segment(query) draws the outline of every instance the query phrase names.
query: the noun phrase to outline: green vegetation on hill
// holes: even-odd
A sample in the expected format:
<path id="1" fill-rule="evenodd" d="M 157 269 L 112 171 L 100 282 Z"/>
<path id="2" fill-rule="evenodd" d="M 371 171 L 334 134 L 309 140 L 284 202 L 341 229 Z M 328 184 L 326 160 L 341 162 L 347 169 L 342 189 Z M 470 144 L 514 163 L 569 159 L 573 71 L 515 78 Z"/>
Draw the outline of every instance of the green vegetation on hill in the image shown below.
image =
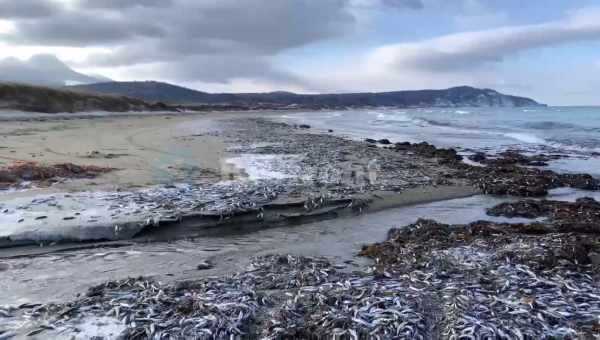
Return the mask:
<path id="1" fill-rule="evenodd" d="M 20 84 L 12 83 L 0 83 L 0 110 L 14 110 L 31 112 L 52 113 L 66 112 L 67 113 L 93 111 L 121 112 L 132 111 L 144 111 L 163 110 L 167 108 L 164 105 L 158 104 L 150 104 L 142 100 L 120 96 L 103 94 L 81 92 Z"/>

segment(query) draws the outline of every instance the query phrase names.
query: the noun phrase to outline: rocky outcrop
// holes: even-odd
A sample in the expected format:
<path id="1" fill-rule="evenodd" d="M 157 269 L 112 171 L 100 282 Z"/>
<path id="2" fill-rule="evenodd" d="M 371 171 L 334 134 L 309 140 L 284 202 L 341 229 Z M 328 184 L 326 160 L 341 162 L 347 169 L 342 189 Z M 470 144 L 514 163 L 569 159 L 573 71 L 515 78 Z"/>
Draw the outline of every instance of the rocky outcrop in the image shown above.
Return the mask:
<path id="1" fill-rule="evenodd" d="M 540 154 L 527 156 L 515 150 L 509 150 L 492 157 L 482 152 L 478 152 L 468 157 L 470 160 L 490 166 L 504 166 L 511 165 L 534 166 L 546 166 L 548 161 L 559 159 L 565 156 L 560 155 L 554 155 Z"/>

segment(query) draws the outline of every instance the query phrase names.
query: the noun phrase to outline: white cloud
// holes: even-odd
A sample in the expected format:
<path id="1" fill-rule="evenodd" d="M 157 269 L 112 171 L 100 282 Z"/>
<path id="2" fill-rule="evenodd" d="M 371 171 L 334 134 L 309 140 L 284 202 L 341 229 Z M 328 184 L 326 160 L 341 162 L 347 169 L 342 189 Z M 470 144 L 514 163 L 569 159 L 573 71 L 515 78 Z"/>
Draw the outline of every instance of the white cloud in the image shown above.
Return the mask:
<path id="1" fill-rule="evenodd" d="M 381 46 L 354 58 L 347 58 L 350 62 L 324 66 L 304 77 L 311 89 L 318 91 L 383 91 L 403 89 L 439 88 L 461 85 L 469 85 L 494 88 L 521 95 L 527 95 L 551 104 L 564 104 L 580 102 L 589 102 L 598 99 L 577 97 L 577 101 L 567 95 L 569 86 L 581 94 L 593 84 L 599 84 L 597 72 L 590 72 L 590 64 L 582 65 L 568 76 L 564 76 L 564 70 L 556 69 L 540 71 L 523 68 L 522 64 L 515 67 L 512 57 L 529 50 L 585 41 L 600 40 L 600 8 L 585 8 L 568 14 L 561 20 L 534 25 L 507 26 L 495 29 L 449 34 L 432 39 Z"/>
<path id="2" fill-rule="evenodd" d="M 13 22 L 12 21 L 0 19 L 0 34 L 9 34 L 15 31 L 15 26 Z"/>
<path id="3" fill-rule="evenodd" d="M 600 8 L 587 8 L 573 13 L 563 20 L 534 25 L 511 26 L 481 31 L 458 33 L 418 42 L 394 44 L 381 47 L 372 52 L 369 58 L 371 64 L 378 65 L 382 71 L 413 69 L 427 70 L 436 72 L 453 71 L 459 68 L 471 68 L 488 63 L 500 62 L 506 57 L 525 50 L 542 47 L 587 40 L 600 40 Z"/>

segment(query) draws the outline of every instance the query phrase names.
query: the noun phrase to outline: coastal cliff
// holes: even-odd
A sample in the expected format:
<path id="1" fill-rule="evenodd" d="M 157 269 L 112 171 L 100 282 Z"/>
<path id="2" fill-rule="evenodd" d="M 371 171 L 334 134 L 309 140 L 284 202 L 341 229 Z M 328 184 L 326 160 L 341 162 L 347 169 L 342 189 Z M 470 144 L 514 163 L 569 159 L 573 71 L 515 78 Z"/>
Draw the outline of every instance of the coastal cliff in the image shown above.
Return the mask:
<path id="1" fill-rule="evenodd" d="M 264 93 L 208 93 L 160 82 L 149 81 L 145 82 L 109 82 L 68 87 L 69 89 L 127 96 L 148 101 L 158 101 L 172 104 L 195 105 L 235 105 L 244 107 L 301 108 L 308 108 L 317 109 L 328 108 L 332 109 L 366 107 L 467 107 L 514 107 L 537 106 L 543 105 L 533 99 L 503 94 L 491 89 L 482 89 L 466 86 L 462 86 L 439 90 L 422 90 L 364 93 L 316 94 L 299 94 L 283 91 Z"/>

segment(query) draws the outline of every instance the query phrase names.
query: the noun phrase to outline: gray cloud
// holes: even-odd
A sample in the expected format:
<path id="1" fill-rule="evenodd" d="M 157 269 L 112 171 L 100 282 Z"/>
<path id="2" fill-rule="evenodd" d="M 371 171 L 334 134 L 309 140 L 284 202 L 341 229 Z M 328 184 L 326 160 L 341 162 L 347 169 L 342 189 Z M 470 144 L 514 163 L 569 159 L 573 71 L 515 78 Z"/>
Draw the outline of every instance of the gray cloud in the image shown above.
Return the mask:
<path id="1" fill-rule="evenodd" d="M 347 10 L 348 0 L 317 1 L 313 0 L 287 0 L 283 1 L 261 0 L 247 0 L 242 7 L 236 0 L 204 1 L 172 0 L 172 6 L 162 8 L 166 3 L 155 0 L 136 0 L 132 1 L 116 0 L 103 1 L 81 0 L 74 9 L 57 5 L 54 12 L 46 17 L 35 20 L 22 20 L 18 17 L 10 18 L 16 26 L 16 32 L 3 38 L 22 44 L 72 46 L 97 46 L 134 44 L 142 41 L 135 39 L 146 38 L 156 39 L 153 44 L 185 53 L 200 52 L 220 45 L 226 48 L 236 45 L 251 51 L 259 51 L 268 54 L 320 40 L 342 35 L 352 31 L 355 19 Z"/>
<path id="2" fill-rule="evenodd" d="M 35 18 L 53 15 L 57 12 L 58 4 L 51 1 L 43 0 L 0 0 L 0 18 L 10 19 L 21 18 Z"/>
<path id="3" fill-rule="evenodd" d="M 79 0 L 79 6 L 83 8 L 104 9 L 122 9 L 134 7 L 157 7 L 161 8 L 165 7 L 169 7 L 173 4 L 173 0 Z"/>
<path id="4" fill-rule="evenodd" d="M 16 21 L 16 33 L 5 35 L 5 39 L 12 43 L 52 46 L 69 46 L 78 47 L 97 46 L 109 44 L 125 43 L 140 37 L 149 37 L 158 38 L 164 34 L 163 28 L 149 21 L 134 17 L 128 18 L 124 16 L 101 16 L 86 12 L 62 11 L 52 16 L 31 20 Z"/>
<path id="5" fill-rule="evenodd" d="M 242 6 L 238 0 L 207 1 L 203 0 L 78 0 L 70 6 L 56 6 L 56 11 L 51 15 L 33 20 L 12 18 L 15 26 L 14 32 L 0 36 L 0 40 L 4 40 L 14 44 L 28 45 L 86 47 L 97 46 L 111 48 L 111 52 L 90 56 L 81 66 L 91 67 L 128 66 L 153 63 L 166 65 L 173 70 L 173 74 L 187 79 L 189 74 L 193 74 L 203 81 L 227 81 L 229 77 L 257 76 L 279 78 L 284 75 L 270 66 L 270 58 L 288 49 L 352 33 L 356 20 L 349 10 L 349 0 L 245 0 Z M 178 72 L 185 68 L 193 70 L 189 72 Z"/>

